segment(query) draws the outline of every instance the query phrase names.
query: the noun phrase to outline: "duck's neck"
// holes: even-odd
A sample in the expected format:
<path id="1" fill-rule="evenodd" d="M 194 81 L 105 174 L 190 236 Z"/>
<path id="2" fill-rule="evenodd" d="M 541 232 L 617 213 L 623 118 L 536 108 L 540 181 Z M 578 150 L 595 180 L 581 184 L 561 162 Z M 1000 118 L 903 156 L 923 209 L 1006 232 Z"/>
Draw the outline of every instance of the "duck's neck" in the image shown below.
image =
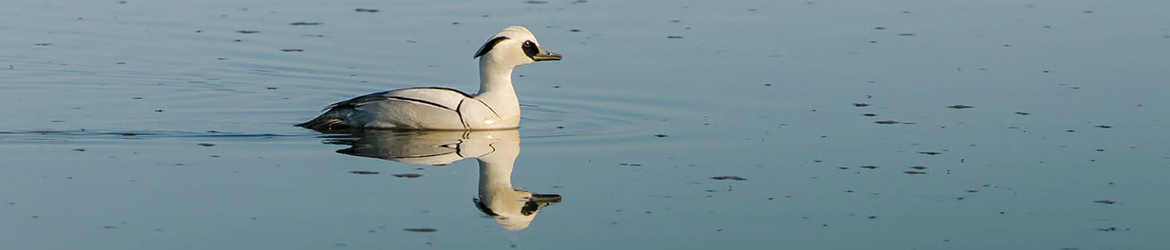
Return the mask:
<path id="1" fill-rule="evenodd" d="M 480 59 L 480 76 L 481 84 L 480 89 L 475 98 L 481 100 L 490 107 L 503 119 L 507 119 L 520 116 L 520 109 L 518 99 L 513 86 L 511 77 L 514 67 L 510 66 L 503 66 L 490 62 L 490 60 Z"/>

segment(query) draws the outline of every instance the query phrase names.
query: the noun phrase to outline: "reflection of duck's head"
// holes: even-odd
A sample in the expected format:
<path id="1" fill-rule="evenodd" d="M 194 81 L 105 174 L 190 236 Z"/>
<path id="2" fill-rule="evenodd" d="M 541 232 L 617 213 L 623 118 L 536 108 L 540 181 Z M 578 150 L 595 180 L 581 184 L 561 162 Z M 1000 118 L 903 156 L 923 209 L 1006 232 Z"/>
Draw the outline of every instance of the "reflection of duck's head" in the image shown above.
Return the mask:
<path id="1" fill-rule="evenodd" d="M 562 196 L 555 194 L 535 194 L 525 190 L 513 189 L 509 186 L 491 187 L 485 192 L 481 183 L 480 197 L 473 200 L 474 204 L 481 212 L 492 217 L 502 226 L 506 229 L 515 231 L 527 228 L 540 210 L 547 206 L 561 202 Z"/>
<path id="2" fill-rule="evenodd" d="M 413 164 L 440 166 L 467 158 L 474 158 L 478 160 L 480 172 L 478 197 L 474 199 L 474 204 L 479 210 L 495 219 L 500 225 L 509 230 L 519 230 L 527 228 L 540 210 L 547 206 L 561 201 L 561 196 L 556 194 L 534 194 L 528 191 L 514 188 L 511 182 L 511 176 L 516 158 L 519 154 L 519 132 L 514 130 L 469 131 L 361 131 L 354 134 L 354 138 L 333 140 L 332 143 L 351 145 L 337 152 L 345 154 L 383 159 Z"/>

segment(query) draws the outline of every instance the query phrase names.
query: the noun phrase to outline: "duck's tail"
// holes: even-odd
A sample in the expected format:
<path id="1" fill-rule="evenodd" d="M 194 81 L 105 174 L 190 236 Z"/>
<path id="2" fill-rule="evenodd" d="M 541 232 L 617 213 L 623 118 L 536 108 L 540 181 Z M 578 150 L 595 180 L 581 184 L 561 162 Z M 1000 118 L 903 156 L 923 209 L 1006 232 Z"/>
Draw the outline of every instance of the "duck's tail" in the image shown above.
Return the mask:
<path id="1" fill-rule="evenodd" d="M 320 131 L 328 131 L 348 128 L 349 126 L 344 124 L 344 118 L 346 115 L 346 110 L 340 110 L 337 108 L 333 108 L 328 110 L 324 113 L 313 119 L 303 123 L 297 124 L 295 125 L 297 126 Z"/>

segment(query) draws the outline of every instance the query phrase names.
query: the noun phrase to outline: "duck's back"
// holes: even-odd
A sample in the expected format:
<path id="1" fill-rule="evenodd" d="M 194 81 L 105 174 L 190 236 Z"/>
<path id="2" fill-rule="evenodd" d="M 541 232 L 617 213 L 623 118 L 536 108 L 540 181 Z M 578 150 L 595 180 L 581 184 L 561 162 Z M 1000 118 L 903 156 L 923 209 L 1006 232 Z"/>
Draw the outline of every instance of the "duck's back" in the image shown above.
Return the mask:
<path id="1" fill-rule="evenodd" d="M 454 89 L 431 87 L 427 88 L 408 88 L 374 93 L 361 96 L 327 106 L 325 113 L 310 121 L 297 125 L 304 127 L 320 130 L 327 130 L 351 127 L 363 128 L 408 129 L 463 130 L 468 128 L 459 111 L 461 104 L 468 101 L 479 102 L 469 95 Z"/>

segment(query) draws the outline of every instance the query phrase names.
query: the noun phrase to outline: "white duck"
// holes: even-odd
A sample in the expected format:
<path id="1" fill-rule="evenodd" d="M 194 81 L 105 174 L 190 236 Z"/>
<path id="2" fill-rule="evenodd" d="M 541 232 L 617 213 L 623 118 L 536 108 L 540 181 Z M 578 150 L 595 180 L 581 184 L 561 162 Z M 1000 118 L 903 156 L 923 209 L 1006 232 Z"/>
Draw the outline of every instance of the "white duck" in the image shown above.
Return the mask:
<path id="1" fill-rule="evenodd" d="M 473 58 L 478 58 L 481 84 L 479 92 L 473 96 L 454 89 L 437 87 L 408 88 L 368 94 L 329 105 L 321 115 L 297 126 L 318 130 L 328 130 L 348 128 L 373 128 L 407 130 L 480 130 L 518 128 L 520 121 L 520 106 L 510 78 L 515 67 L 541 61 L 552 61 L 561 60 L 563 56 L 548 51 L 541 47 L 532 33 L 523 26 L 510 26 L 498 33 L 480 48 Z"/>

